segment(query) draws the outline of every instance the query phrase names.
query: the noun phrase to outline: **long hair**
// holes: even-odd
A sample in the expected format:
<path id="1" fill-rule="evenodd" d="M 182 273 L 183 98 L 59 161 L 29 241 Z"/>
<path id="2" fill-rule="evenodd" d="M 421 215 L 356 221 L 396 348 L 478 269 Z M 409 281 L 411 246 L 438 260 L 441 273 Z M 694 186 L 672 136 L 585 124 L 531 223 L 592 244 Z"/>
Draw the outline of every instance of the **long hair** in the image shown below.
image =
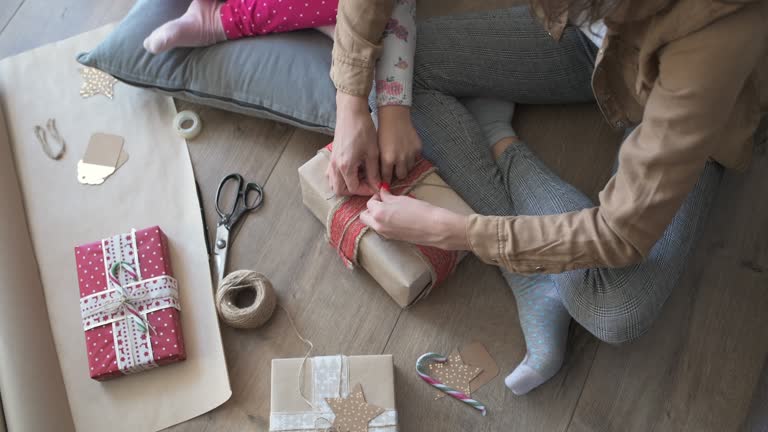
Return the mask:
<path id="1" fill-rule="evenodd" d="M 589 23 L 593 23 L 605 17 L 621 3 L 628 0 L 530 0 L 532 4 L 538 5 L 543 11 L 547 18 L 553 20 L 560 16 L 567 11 L 571 17 L 580 17 L 584 19 Z"/>

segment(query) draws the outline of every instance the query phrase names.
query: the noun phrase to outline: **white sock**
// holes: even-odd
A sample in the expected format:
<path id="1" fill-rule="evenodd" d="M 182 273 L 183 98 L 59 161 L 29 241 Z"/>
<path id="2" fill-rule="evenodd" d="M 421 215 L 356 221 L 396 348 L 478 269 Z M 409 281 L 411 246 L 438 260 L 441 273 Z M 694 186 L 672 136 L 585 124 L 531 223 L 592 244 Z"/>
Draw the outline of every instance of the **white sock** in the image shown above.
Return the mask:
<path id="1" fill-rule="evenodd" d="M 504 100 L 488 98 L 468 98 L 461 101 L 476 119 L 489 140 L 489 146 L 492 146 L 502 139 L 517 136 L 511 125 L 511 121 L 514 114 L 515 104 Z"/>
<path id="2" fill-rule="evenodd" d="M 143 45 L 147 51 L 156 54 L 170 50 L 177 47 L 197 47 L 208 46 L 226 40 L 220 16 L 220 10 L 221 4 L 216 0 L 193 0 L 185 14 L 178 18 L 164 24 L 152 32 L 144 41 Z"/>
<path id="3" fill-rule="evenodd" d="M 511 288 L 516 299 L 521 326 L 524 334 L 527 350 L 526 356 L 513 372 L 505 378 L 505 385 L 517 395 L 525 394 L 547 381 L 558 372 L 563 363 L 569 326 L 571 318 L 561 301 L 551 278 L 547 275 L 521 275 L 503 271 L 504 276 Z"/>

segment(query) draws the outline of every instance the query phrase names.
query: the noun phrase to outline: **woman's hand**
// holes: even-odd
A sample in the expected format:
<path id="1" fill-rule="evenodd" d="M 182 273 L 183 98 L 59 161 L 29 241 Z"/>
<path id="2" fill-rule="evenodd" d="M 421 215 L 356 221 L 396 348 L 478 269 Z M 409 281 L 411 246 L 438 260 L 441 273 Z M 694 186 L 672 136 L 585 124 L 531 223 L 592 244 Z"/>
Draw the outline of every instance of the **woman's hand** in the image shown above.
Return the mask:
<path id="1" fill-rule="evenodd" d="M 378 115 L 379 122 L 378 137 L 381 165 L 381 176 L 383 181 L 388 183 L 393 181 L 393 175 L 400 179 L 405 178 L 421 154 L 422 142 L 412 123 L 410 115 L 410 107 L 403 105 L 387 105 L 379 108 Z"/>
<path id="2" fill-rule="evenodd" d="M 382 188 L 379 192 L 368 201 L 367 208 L 360 216 L 360 220 L 385 238 L 397 240 L 449 250 L 470 250 L 466 232 L 467 217 L 410 197 L 392 195 L 386 188 Z"/>
<path id="3" fill-rule="evenodd" d="M 376 131 L 368 109 L 368 105 L 365 98 L 349 95 L 342 92 L 337 92 L 337 121 L 331 158 L 326 174 L 333 192 L 337 195 L 372 195 L 376 190 L 375 186 L 380 182 L 379 171 L 379 152 Z"/>

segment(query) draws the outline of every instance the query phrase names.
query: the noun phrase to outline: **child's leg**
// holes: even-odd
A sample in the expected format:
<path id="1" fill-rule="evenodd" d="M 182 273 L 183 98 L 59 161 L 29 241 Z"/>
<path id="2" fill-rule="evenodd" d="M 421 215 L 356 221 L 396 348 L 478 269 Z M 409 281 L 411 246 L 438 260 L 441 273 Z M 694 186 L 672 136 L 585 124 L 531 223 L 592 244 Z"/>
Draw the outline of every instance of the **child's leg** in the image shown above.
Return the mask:
<path id="1" fill-rule="evenodd" d="M 165 24 L 154 31 L 144 42 L 145 49 L 153 53 L 159 53 L 178 47 L 198 47 L 211 45 L 229 39 L 236 39 L 271 33 L 297 30 L 335 24 L 338 0 L 228 0 L 222 4 L 215 0 L 193 0 L 187 12 L 179 18 Z"/>
<path id="2" fill-rule="evenodd" d="M 216 0 L 193 0 L 188 9 L 181 17 L 166 23 L 152 32 L 144 41 L 143 45 L 147 51 L 156 54 L 178 47 L 195 47 L 212 45 L 226 39 L 220 16 L 221 3 Z"/>
<path id="3" fill-rule="evenodd" d="M 227 39 L 234 39 L 280 32 L 284 32 L 336 24 L 338 0 L 229 0 L 222 5 L 221 12 L 221 19 Z"/>

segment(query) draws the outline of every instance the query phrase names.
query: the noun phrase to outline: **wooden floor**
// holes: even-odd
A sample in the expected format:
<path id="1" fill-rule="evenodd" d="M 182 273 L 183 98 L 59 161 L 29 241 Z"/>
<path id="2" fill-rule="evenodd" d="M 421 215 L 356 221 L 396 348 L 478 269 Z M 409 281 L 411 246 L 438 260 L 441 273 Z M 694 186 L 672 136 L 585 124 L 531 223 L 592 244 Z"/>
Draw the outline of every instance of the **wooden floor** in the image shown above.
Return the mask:
<path id="1" fill-rule="evenodd" d="M 321 225 L 302 207 L 296 170 L 329 138 L 275 123 L 196 106 L 206 125 L 202 136 L 188 144 L 210 224 L 216 223 L 211 201 L 219 178 L 234 171 L 265 185 L 268 199 L 263 209 L 246 220 L 230 252 L 231 268 L 255 269 L 268 275 L 279 292 L 280 302 L 292 313 L 302 333 L 315 343 L 316 354 L 359 354 L 390 353 L 395 355 L 397 403 L 403 431 L 711 431 L 768 430 L 768 235 L 768 147 L 765 130 L 759 139 L 752 168 L 747 174 L 727 174 L 705 234 L 656 326 L 636 343 L 618 347 L 602 344 L 577 325 L 572 326 L 567 363 L 551 381 L 526 397 L 516 397 L 505 388 L 500 377 L 474 395 L 489 406 L 490 414 L 484 418 L 453 400 L 432 401 L 430 389 L 412 372 L 416 358 L 425 351 L 445 352 L 476 339 L 486 344 L 505 374 L 524 356 L 524 344 L 513 297 L 497 271 L 473 258 L 465 260 L 450 281 L 412 309 L 402 312 L 365 273 L 347 271 L 325 242 Z M 212 412 L 171 429 L 179 431 L 268 431 L 270 363 L 272 358 L 302 356 L 305 348 L 294 336 L 285 314 L 279 310 L 267 326 L 257 331 L 222 330 L 234 394 L 229 402 Z M 606 128 L 594 106 L 521 108 L 514 122 L 519 132 L 558 173 L 594 198 L 608 177 L 618 138 Z M 0 7 L 0 58 L 119 20 L 131 6 L 131 1 L 63 0 L 2 0 Z M 420 1 L 421 14 L 436 15 L 466 10 L 461 1 Z M 484 3 L 487 9 L 500 1 Z"/>

